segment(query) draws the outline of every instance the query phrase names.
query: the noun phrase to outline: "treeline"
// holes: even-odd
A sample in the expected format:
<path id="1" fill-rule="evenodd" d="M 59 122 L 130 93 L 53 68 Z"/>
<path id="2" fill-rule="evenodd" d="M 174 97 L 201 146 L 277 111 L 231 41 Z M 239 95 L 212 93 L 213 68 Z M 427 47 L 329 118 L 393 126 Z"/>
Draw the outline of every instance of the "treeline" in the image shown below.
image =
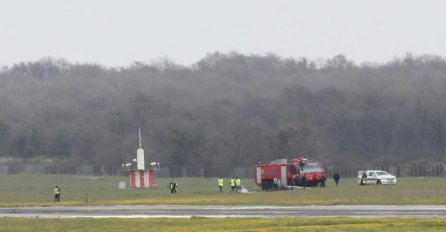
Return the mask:
<path id="1" fill-rule="evenodd" d="M 45 58 L 35 62 L 25 62 L 2 68 L 0 72 L 0 157 L 11 157 L 23 159 L 46 159 L 83 163 L 117 163 L 128 162 L 135 157 L 138 146 L 138 128 L 142 129 L 142 143 L 149 160 L 174 165 L 238 165 L 254 164 L 259 161 L 303 155 L 332 164 L 348 163 L 352 164 L 390 162 L 394 163 L 412 161 L 446 161 L 446 60 L 437 56 L 413 56 L 409 54 L 382 64 L 356 64 L 341 55 L 325 60 L 308 60 L 304 58 L 282 58 L 273 54 L 253 55 L 213 53 L 187 68 L 167 59 L 149 63 L 136 62 L 125 68 L 109 68 L 97 64 L 71 63 L 63 59 Z"/>

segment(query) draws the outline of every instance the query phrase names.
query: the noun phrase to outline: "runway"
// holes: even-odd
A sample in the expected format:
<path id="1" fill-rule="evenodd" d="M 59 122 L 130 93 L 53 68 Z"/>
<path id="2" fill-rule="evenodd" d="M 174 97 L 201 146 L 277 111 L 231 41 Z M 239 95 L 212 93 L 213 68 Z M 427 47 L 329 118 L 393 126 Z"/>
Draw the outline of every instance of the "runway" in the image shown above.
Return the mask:
<path id="1" fill-rule="evenodd" d="M 115 206 L 70 206 L 36 207 L 0 208 L 0 217 L 63 218 L 190 218 L 195 217 L 218 218 L 279 218 L 286 217 L 290 218 L 309 217 L 343 217 L 366 218 L 383 218 L 387 217 L 410 218 L 446 218 L 446 206 L 421 205 L 403 206 L 398 206 L 378 205 L 374 206 L 366 205 L 359 205 L 349 206 L 345 205 L 335 206 L 235 206 L 212 206 L 158 205 L 151 206 L 145 205 L 117 205 Z"/>

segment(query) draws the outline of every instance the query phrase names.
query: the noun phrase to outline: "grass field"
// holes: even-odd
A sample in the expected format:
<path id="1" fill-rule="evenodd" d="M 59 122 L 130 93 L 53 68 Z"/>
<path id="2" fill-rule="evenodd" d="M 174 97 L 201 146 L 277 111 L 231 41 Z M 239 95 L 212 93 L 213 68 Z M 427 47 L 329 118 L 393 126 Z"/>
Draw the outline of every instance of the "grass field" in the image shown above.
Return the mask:
<path id="1" fill-rule="evenodd" d="M 174 180 L 180 184 L 177 195 L 170 195 L 168 188 L 168 184 L 172 179 L 159 179 L 160 187 L 153 189 L 131 189 L 119 190 L 118 185 L 119 180 L 128 182 L 128 177 L 99 177 L 52 175 L 32 176 L 18 175 L 0 176 L 0 207 L 21 206 L 53 206 L 53 188 L 57 183 L 61 188 L 61 195 L 62 201 L 59 205 L 102 205 L 125 204 L 182 204 L 205 205 L 213 204 L 220 205 L 318 205 L 384 204 L 405 205 L 421 204 L 446 205 L 446 178 L 398 178 L 398 185 L 380 186 L 358 186 L 355 179 L 342 179 L 338 188 L 334 186 L 333 181 L 329 181 L 326 188 L 315 188 L 303 190 L 268 192 L 262 192 L 255 185 L 251 179 L 242 179 L 242 184 L 254 193 L 246 194 L 241 194 L 230 192 L 220 193 L 216 185 L 216 179 L 194 178 L 179 178 Z M 229 190 L 227 179 L 225 190 Z"/>
<path id="2" fill-rule="evenodd" d="M 209 204 L 228 205 L 325 205 L 348 204 L 393 204 L 397 205 L 414 204 L 439 204 L 446 205 L 446 178 L 398 178 L 399 184 L 392 186 L 358 186 L 355 179 L 343 179 L 337 189 L 330 180 L 327 187 L 293 191 L 261 192 L 250 179 L 242 179 L 242 184 L 254 193 L 246 194 L 241 194 L 230 192 L 220 193 L 216 185 L 216 179 L 190 178 L 179 178 L 175 180 L 180 186 L 177 195 L 170 195 L 167 185 L 172 179 L 159 179 L 160 187 L 153 189 L 118 189 L 118 182 L 123 181 L 129 182 L 127 177 L 100 177 L 51 175 L 41 176 L 33 176 L 17 175 L 15 176 L 0 176 L 0 207 L 23 206 L 53 206 L 57 204 L 53 202 L 53 188 L 57 183 L 62 189 L 62 202 L 57 205 L 103 205 L 126 204 L 182 204 L 205 205 Z M 16 218 L 0 218 L 0 231 L 147 231 L 385 231 L 446 231 L 446 219 L 398 219 L 394 218 L 376 219 L 341 218 L 291 218 L 269 219 L 234 218 L 216 219 L 195 218 L 189 219 L 90 219 L 86 218 L 70 219 Z M 230 189 L 225 186 L 225 191 Z"/>
<path id="3" fill-rule="evenodd" d="M 406 232 L 411 231 L 446 231 L 446 220 L 442 219 L 361 219 L 339 218 L 292 218 L 270 219 L 236 219 L 232 218 L 224 219 L 207 219 L 203 218 L 181 219 L 50 219 L 0 218 L 0 231 L 62 231 L 66 232 L 75 231 L 167 231 L 377 231 L 388 232 L 402 231 Z"/>

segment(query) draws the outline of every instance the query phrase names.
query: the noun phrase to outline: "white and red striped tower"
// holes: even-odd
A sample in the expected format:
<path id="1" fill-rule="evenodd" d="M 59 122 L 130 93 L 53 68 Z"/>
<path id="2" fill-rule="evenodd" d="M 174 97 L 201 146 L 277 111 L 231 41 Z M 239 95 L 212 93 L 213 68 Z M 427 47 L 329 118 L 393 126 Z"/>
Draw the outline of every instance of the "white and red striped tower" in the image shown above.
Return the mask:
<path id="1" fill-rule="evenodd" d="M 141 140 L 141 133 L 139 129 L 139 149 L 137 149 L 136 169 L 129 169 L 130 188 L 148 188 L 157 186 L 154 173 L 159 167 L 159 163 L 155 162 L 151 163 L 156 165 L 151 165 L 146 170 L 144 155 L 144 150 L 142 149 Z"/>
<path id="2" fill-rule="evenodd" d="M 154 170 L 153 170 L 147 169 L 149 170 L 130 170 L 129 176 L 130 180 L 130 187 L 133 188 L 143 188 L 152 187 L 156 186 L 154 178 Z"/>

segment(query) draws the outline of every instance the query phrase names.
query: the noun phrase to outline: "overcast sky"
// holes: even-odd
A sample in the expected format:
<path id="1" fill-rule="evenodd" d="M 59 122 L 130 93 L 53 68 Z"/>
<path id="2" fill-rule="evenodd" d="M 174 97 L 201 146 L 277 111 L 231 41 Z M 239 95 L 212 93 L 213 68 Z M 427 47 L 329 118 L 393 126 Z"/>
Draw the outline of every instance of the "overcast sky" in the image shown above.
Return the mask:
<path id="1" fill-rule="evenodd" d="M 385 62 L 396 56 L 401 56 L 411 51 L 414 55 L 431 54 L 446 56 L 446 1 L 418 0 L 375 0 L 371 1 L 359 0 L 308 0 L 304 1 L 292 0 L 287 1 L 239 0 L 214 1 L 210 0 L 161 0 L 157 1 L 137 0 L 0 0 L 0 66 L 25 61 L 34 61 L 45 56 L 65 58 L 73 62 L 94 62 L 109 66 L 126 66 L 135 61 L 151 62 L 161 57 L 168 57 L 181 64 L 188 65 L 202 58 L 209 52 L 219 51 L 223 52 L 236 51 L 246 54 L 264 54 L 270 52 L 286 57 L 328 58 L 342 53 L 359 64 L 364 61 Z"/>

